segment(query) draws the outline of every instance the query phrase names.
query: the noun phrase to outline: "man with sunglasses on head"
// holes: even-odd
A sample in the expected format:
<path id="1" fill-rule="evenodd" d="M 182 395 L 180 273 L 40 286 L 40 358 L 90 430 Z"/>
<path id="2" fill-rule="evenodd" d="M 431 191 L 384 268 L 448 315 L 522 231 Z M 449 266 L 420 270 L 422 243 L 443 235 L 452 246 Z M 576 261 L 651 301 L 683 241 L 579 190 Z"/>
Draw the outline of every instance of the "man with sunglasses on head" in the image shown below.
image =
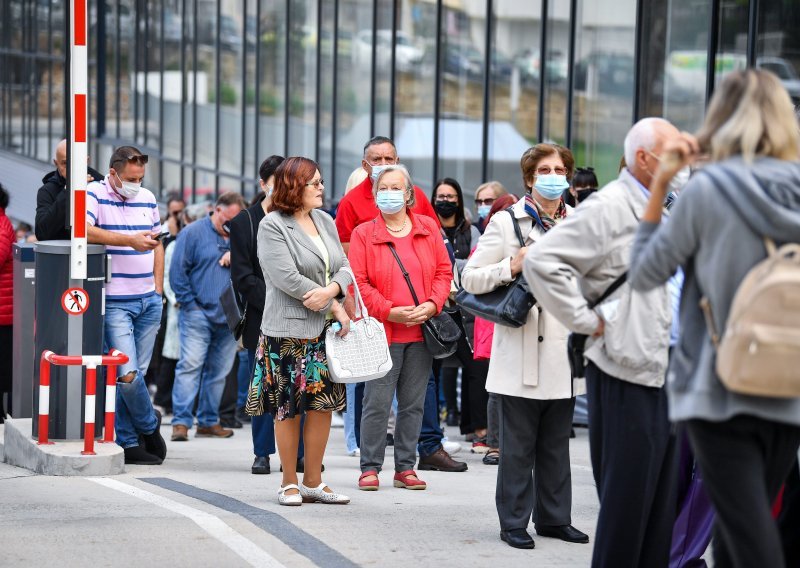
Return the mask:
<path id="1" fill-rule="evenodd" d="M 105 289 L 105 342 L 107 347 L 116 349 L 129 356 L 129 362 L 117 368 L 115 432 L 117 444 L 125 450 L 125 464 L 160 465 L 166 455 L 166 444 L 160 433 L 161 416 L 153 408 L 144 378 L 152 353 L 161 318 L 164 262 L 164 252 L 157 239 L 161 232 L 159 213 L 154 195 L 142 186 L 148 157 L 132 146 L 120 146 L 111 155 L 108 175 L 101 181 L 90 183 L 87 187 L 87 209 L 88 241 L 104 245 L 111 260 L 111 278 Z"/>

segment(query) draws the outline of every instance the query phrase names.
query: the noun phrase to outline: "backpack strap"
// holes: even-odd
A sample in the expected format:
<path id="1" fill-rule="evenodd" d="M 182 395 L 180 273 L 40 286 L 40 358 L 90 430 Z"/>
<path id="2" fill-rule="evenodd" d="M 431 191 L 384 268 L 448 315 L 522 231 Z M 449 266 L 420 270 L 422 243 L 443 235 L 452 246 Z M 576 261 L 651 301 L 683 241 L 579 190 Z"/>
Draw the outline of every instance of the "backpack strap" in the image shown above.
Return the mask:
<path id="1" fill-rule="evenodd" d="M 774 241 L 767 237 L 763 238 L 768 257 L 772 257 L 775 256 L 777 252 L 777 247 Z"/>

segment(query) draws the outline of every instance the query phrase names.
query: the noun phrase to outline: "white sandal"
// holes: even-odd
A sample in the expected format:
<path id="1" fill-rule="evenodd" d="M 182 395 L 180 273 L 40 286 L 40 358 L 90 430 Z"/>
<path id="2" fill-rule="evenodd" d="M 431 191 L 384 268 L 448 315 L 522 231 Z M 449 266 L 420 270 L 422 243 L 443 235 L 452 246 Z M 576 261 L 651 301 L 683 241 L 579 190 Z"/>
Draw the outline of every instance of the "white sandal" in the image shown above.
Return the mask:
<path id="1" fill-rule="evenodd" d="M 302 496 L 302 501 L 310 503 L 317 502 L 327 504 L 347 504 L 351 501 L 348 496 L 335 493 L 329 493 L 323 490 L 328 487 L 324 482 L 315 488 L 310 488 L 301 483 L 299 489 Z"/>
<path id="2" fill-rule="evenodd" d="M 303 501 L 303 497 L 300 493 L 302 490 L 295 484 L 288 484 L 288 485 L 281 487 L 278 493 L 278 500 L 280 505 L 291 506 L 300 506 Z M 287 495 L 285 492 L 292 489 L 298 490 L 299 493 Z"/>

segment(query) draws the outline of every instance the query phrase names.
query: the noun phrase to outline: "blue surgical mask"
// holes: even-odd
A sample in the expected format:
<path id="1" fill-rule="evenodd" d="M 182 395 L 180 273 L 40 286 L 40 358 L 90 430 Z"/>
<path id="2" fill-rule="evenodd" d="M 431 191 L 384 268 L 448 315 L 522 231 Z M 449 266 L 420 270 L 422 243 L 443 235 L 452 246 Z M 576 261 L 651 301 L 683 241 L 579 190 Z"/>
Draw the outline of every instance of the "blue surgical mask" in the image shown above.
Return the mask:
<path id="1" fill-rule="evenodd" d="M 537 175 L 534 186 L 538 193 L 544 198 L 550 200 L 557 200 L 569 186 L 568 182 L 565 175 L 557 174 L 546 174 L 544 175 Z"/>
<path id="2" fill-rule="evenodd" d="M 406 205 L 406 200 L 405 191 L 391 190 L 386 190 L 382 191 L 379 191 L 376 196 L 376 206 L 383 212 L 389 214 L 393 214 L 402 210 Z"/>
<path id="3" fill-rule="evenodd" d="M 389 166 L 388 164 L 384 165 L 372 165 L 370 164 L 372 169 L 371 178 L 373 182 L 377 180 L 381 172 Z"/>
<path id="4" fill-rule="evenodd" d="M 477 209 L 477 214 L 479 218 L 484 219 L 488 216 L 491 210 L 491 205 L 480 205 Z"/>

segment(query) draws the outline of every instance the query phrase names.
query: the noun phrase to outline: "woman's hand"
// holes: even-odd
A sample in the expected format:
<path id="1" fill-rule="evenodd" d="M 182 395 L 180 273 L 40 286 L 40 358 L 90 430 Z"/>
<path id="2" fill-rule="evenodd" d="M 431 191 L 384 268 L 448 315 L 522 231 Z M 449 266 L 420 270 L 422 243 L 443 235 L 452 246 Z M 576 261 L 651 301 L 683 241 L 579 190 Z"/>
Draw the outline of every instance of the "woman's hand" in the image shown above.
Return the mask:
<path id="1" fill-rule="evenodd" d="M 522 247 L 515 256 L 511 259 L 511 273 L 512 277 L 514 277 L 521 273 L 526 252 L 527 252 L 527 247 Z"/>
<path id="2" fill-rule="evenodd" d="M 417 309 L 416 306 L 399 306 L 391 308 L 388 318 L 387 317 L 388 321 L 395 323 L 401 323 L 406 324 L 410 321 L 410 317 L 413 312 Z"/>
<path id="3" fill-rule="evenodd" d="M 409 318 L 406 325 L 410 327 L 416 325 L 420 325 L 438 313 L 437 306 L 431 301 L 427 301 L 418 306 L 409 314 Z"/>
<path id="4" fill-rule="evenodd" d="M 230 259 L 231 259 L 231 255 L 230 251 L 226 251 L 222 256 L 218 262 L 221 267 L 229 267 L 231 262 Z"/>
<path id="5" fill-rule="evenodd" d="M 303 297 L 305 307 L 313 311 L 320 311 L 326 307 L 329 303 L 337 294 L 339 289 L 337 284 L 334 283 L 325 287 L 316 288 L 306 293 Z"/>
<path id="6" fill-rule="evenodd" d="M 338 301 L 334 301 L 331 312 L 335 320 L 341 324 L 341 329 L 335 334 L 340 337 L 343 337 L 349 333 L 351 320 L 346 311 Z"/>
<path id="7" fill-rule="evenodd" d="M 686 132 L 681 132 L 678 137 L 669 140 L 665 142 L 661 155 L 662 157 L 659 163 L 659 167 L 656 172 L 654 178 L 650 191 L 663 192 L 665 196 L 671 179 L 682 169 L 687 166 L 692 165 L 700 154 L 700 148 L 697 140 L 693 135 Z"/>

